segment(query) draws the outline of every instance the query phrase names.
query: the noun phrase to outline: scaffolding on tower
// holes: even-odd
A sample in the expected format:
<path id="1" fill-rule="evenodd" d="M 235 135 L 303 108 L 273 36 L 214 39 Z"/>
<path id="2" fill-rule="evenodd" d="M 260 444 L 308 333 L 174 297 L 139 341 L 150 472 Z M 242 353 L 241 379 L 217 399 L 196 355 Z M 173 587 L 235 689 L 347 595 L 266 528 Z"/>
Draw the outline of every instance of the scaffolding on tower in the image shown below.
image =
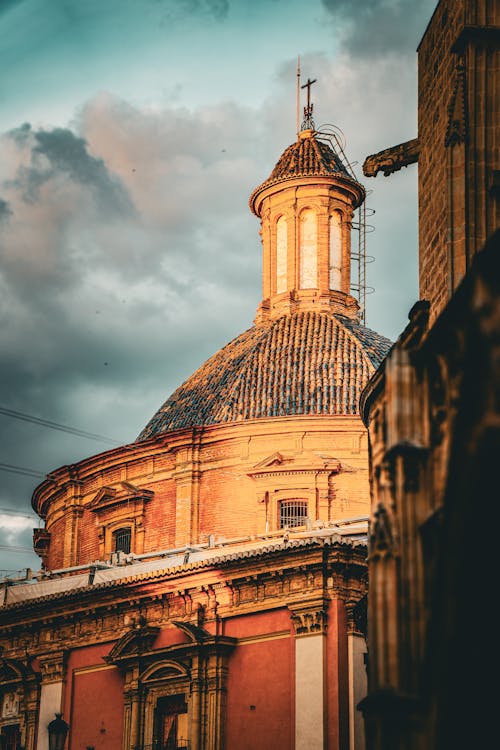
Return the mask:
<path id="1" fill-rule="evenodd" d="M 375 260 L 373 256 L 367 254 L 366 249 L 367 244 L 366 235 L 374 231 L 375 227 L 366 220 L 375 214 L 375 210 L 366 206 L 366 200 L 356 209 L 355 218 L 351 226 L 357 233 L 357 242 L 353 242 L 351 248 L 351 277 L 350 290 L 357 298 L 359 305 L 358 319 L 361 324 L 366 326 L 366 297 L 375 291 L 373 287 L 366 284 L 366 266 Z M 317 139 L 327 143 L 344 165 L 349 175 L 355 180 L 359 182 L 353 168 L 353 164 L 349 162 L 345 152 L 345 137 L 341 129 L 331 124 L 324 124 L 315 133 Z M 367 196 L 373 191 L 369 190 L 365 192 Z"/>

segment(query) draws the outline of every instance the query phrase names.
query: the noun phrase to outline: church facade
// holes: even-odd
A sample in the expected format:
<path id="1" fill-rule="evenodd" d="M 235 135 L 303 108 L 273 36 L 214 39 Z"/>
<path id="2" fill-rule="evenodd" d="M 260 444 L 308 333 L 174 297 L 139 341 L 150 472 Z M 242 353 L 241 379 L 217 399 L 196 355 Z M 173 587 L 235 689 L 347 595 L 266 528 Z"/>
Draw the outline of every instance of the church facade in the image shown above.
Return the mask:
<path id="1" fill-rule="evenodd" d="M 185 748 L 192 750 L 364 748 L 362 721 L 355 707 L 366 691 L 363 603 L 366 596 L 366 521 L 369 504 L 367 435 L 357 410 L 361 391 L 389 348 L 389 341 L 359 324 L 357 302 L 350 294 L 350 234 L 353 212 L 364 200 L 364 190 L 309 121 L 285 151 L 268 179 L 252 192 L 250 208 L 260 220 L 263 251 L 263 297 L 253 326 L 219 351 L 170 396 L 133 443 L 53 471 L 35 491 L 32 505 L 46 525 L 34 533 L 34 545 L 44 564 L 33 581 L 5 581 L 0 591 L 0 697 L 0 735 L 5 749 L 46 750 L 49 746 L 48 726 L 57 713 L 67 725 L 67 750 L 139 750 Z"/>

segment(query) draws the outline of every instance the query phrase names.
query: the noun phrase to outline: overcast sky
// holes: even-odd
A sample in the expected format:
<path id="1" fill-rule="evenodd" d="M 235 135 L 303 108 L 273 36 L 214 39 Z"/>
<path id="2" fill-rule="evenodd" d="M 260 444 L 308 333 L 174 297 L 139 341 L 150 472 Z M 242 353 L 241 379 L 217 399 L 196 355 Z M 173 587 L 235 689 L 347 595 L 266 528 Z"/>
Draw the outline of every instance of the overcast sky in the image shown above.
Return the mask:
<path id="1" fill-rule="evenodd" d="M 0 406 L 112 438 L 118 444 L 131 442 L 167 396 L 211 354 L 250 325 L 261 296 L 259 222 L 247 209 L 251 189 L 267 178 L 283 150 L 295 139 L 295 79 L 297 55 L 301 56 L 302 76 L 319 79 L 313 88 L 315 124 L 333 123 L 345 132 L 347 154 L 369 190 L 375 231 L 368 236 L 368 253 L 376 258 L 369 268 L 368 326 L 393 339 L 404 329 L 409 308 L 418 297 L 416 166 L 404 169 L 389 178 L 363 179 L 360 165 L 369 154 L 416 136 L 416 49 L 436 0 L 87 0 L 0 0 L 0 336 L 1 370 Z M 0 570 L 39 569 L 39 559 L 27 551 L 31 544 L 30 496 L 46 472 L 106 449 L 107 443 L 67 434 L 0 414 L 1 463 L 41 473 L 39 478 L 0 470 Z"/>

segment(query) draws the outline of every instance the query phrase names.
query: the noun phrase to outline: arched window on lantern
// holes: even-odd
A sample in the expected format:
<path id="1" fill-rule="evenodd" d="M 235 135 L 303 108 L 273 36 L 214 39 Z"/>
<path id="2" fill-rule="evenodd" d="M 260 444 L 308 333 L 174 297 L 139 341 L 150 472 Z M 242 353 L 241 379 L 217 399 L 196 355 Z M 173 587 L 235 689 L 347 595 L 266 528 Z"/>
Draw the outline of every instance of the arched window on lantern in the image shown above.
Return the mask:
<path id="1" fill-rule="evenodd" d="M 316 212 L 311 209 L 304 209 L 300 215 L 299 228 L 300 246 L 299 244 L 300 266 L 300 289 L 314 289 L 318 287 L 317 258 L 317 219 Z"/>
<path id="2" fill-rule="evenodd" d="M 331 215 L 329 221 L 329 290 L 341 290 L 342 286 L 342 280 L 341 276 L 342 268 L 342 217 L 340 211 L 334 211 Z"/>
<path id="3" fill-rule="evenodd" d="M 287 287 L 287 221 L 285 216 L 280 216 L 276 224 L 276 293 L 279 294 L 286 291 Z"/>

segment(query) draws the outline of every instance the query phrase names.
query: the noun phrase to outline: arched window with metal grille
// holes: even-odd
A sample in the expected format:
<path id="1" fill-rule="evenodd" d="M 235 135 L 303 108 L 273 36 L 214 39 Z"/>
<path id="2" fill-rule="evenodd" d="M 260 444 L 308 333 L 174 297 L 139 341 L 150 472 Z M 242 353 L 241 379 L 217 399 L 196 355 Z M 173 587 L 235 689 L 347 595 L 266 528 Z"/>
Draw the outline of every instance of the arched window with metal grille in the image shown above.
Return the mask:
<path id="1" fill-rule="evenodd" d="M 126 554 L 130 553 L 131 549 L 131 527 L 124 527 L 120 528 L 113 532 L 113 551 L 118 552 L 120 551 Z"/>

